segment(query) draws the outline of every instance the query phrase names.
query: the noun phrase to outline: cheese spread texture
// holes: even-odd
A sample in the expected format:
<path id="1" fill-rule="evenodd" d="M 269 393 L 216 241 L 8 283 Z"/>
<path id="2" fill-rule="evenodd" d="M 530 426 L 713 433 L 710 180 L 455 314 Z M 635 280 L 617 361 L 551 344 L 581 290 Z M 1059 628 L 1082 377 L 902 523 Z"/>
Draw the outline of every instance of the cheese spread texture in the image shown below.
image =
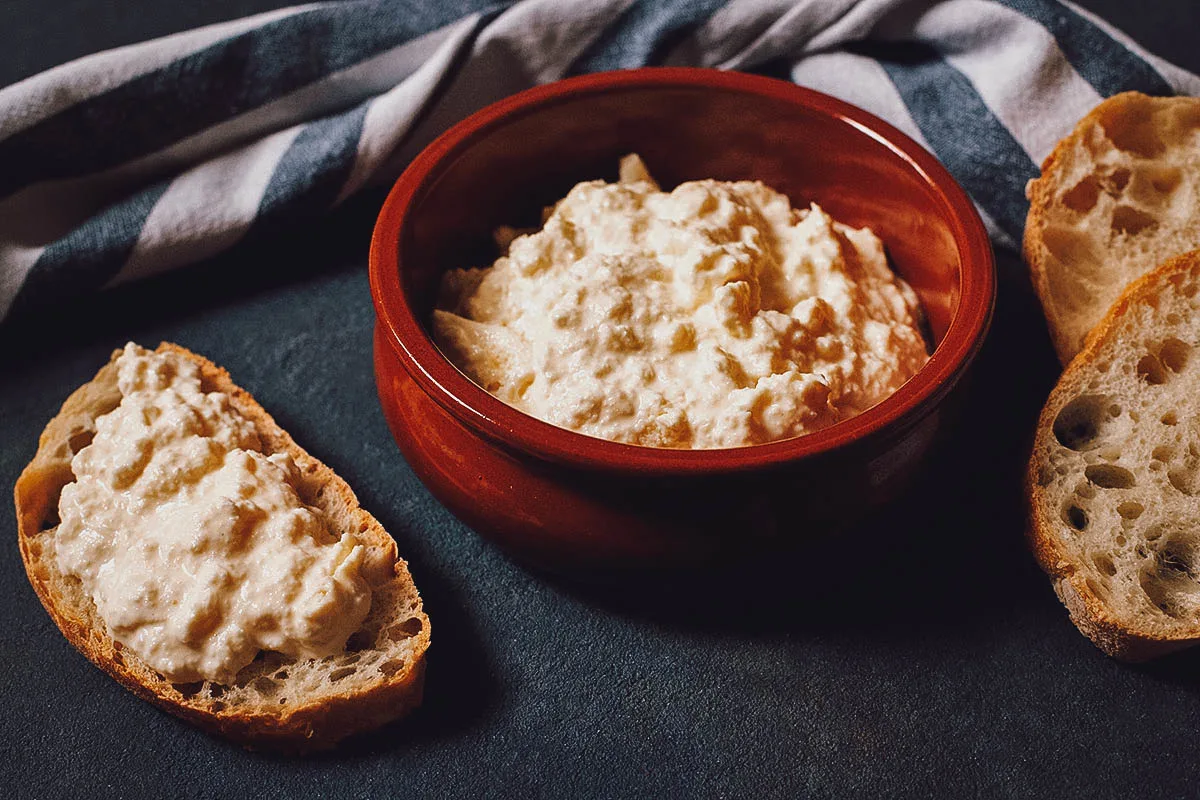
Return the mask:
<path id="1" fill-rule="evenodd" d="M 432 328 L 446 356 L 474 381 L 505 402 L 548 422 L 596 437 L 653 447 L 718 448 L 757 444 L 803 435 L 859 413 L 890 395 L 928 360 L 916 296 L 889 270 L 881 241 L 869 230 L 840 225 L 820 208 L 793 209 L 787 197 L 758 182 L 693 181 L 661 192 L 635 155 L 622 160 L 621 183 L 595 181 L 577 184 L 549 213 L 541 230 L 523 235 L 502 228 L 496 239 L 508 251 L 489 268 L 449 271 L 444 277 Z"/>
<path id="2" fill-rule="evenodd" d="M 370 610 L 370 588 L 360 571 L 366 551 L 351 534 L 333 535 L 320 511 L 304 504 L 295 491 L 295 466 L 287 454 L 264 455 L 254 423 L 237 413 L 224 393 L 203 393 L 198 366 L 179 355 L 152 353 L 129 343 L 117 361 L 120 406 L 97 419 L 95 438 L 71 460 L 75 481 L 63 489 L 59 505 L 60 524 L 54 534 L 57 564 L 63 573 L 78 577 L 114 638 L 170 681 L 208 680 L 227 683 L 264 648 L 297 657 L 318 657 L 340 652 Z"/>

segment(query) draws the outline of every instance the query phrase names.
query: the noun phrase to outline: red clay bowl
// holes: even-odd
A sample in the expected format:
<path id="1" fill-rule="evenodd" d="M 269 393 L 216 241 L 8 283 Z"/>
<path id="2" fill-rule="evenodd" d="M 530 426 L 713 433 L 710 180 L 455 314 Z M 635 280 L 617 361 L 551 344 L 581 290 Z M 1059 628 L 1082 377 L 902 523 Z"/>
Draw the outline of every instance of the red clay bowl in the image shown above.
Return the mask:
<path id="1" fill-rule="evenodd" d="M 487 107 L 450 129 L 417 157 L 391 190 L 375 227 L 370 254 L 370 278 L 377 318 L 374 357 L 378 392 L 386 418 L 407 462 L 435 496 L 464 522 L 528 560 L 558 568 L 627 566 L 710 559 L 776 542 L 794 542 L 841 526 L 896 495 L 926 453 L 943 418 L 943 404 L 982 345 L 994 305 L 995 279 L 990 241 L 970 200 L 935 158 L 893 127 L 852 105 L 778 80 L 712 70 L 653 68 L 589 75 L 534 88 Z M 896 270 L 918 292 L 937 348 L 924 368 L 890 397 L 865 413 L 813 434 L 763 445 L 719 450 L 664 450 L 610 442 L 552 426 L 504 404 L 465 377 L 438 350 L 427 329 L 440 275 L 449 268 L 490 264 L 496 255 L 490 232 L 499 225 L 537 225 L 540 209 L 562 197 L 577 181 L 616 177 L 617 158 L 631 151 L 641 154 L 655 176 L 666 187 L 691 179 L 756 179 L 788 194 L 796 206 L 816 201 L 841 222 L 872 228 L 883 240 Z"/>

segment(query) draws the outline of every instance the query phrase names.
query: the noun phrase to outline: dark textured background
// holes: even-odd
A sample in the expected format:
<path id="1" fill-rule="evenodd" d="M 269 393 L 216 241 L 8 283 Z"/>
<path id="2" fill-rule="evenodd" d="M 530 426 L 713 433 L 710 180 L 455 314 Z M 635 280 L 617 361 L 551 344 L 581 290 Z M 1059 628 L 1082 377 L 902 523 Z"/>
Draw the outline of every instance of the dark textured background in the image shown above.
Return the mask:
<path id="1" fill-rule="evenodd" d="M 1200 656 L 1184 654 L 1144 668 L 1109 661 L 1075 630 L 1022 545 L 1018 478 L 1031 425 L 1055 374 L 1049 345 L 1017 264 L 1005 258 L 997 321 L 967 397 L 966 413 L 923 483 L 891 515 L 812 557 L 802 552 L 766 568 L 636 592 L 574 587 L 523 571 L 454 519 L 430 498 L 399 457 L 376 404 L 370 361 L 371 310 L 365 267 L 370 228 L 381 198 L 375 193 L 302 232 L 250 242 L 200 267 L 108 293 L 90 307 L 58 308 L 43 319 L 0 330 L 0 484 L 9 488 L 35 449 L 38 432 L 63 399 L 125 341 L 178 341 L 224 364 L 305 446 L 344 475 L 396 538 L 426 599 L 434 634 L 425 705 L 416 716 L 325 757 L 300 761 L 246 753 L 136 701 L 69 647 L 41 609 L 21 570 L 11 513 L 0 517 L 0 662 L 0 793 L 13 797 L 112 796 L 658 796 L 939 795 L 1195 796 L 1200 789 Z M 280 0 L 213 0 L 196 4 L 140 0 L 0 1 L 0 86 L 86 53 L 286 4 Z M 1190 0 L 1082 2 L 1160 54 L 1200 72 L 1200 5 Z"/>

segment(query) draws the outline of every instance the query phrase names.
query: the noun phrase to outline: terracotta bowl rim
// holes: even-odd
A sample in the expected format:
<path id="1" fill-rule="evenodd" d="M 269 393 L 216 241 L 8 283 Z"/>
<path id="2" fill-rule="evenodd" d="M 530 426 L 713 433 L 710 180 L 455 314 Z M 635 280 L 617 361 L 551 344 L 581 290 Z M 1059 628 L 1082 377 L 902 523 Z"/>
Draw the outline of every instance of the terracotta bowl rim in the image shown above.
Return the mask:
<path id="1" fill-rule="evenodd" d="M 653 67 L 584 75 L 534 87 L 491 104 L 451 127 L 423 150 L 396 181 L 383 206 L 374 229 L 369 256 L 369 277 L 377 321 L 404 369 L 434 401 L 461 422 L 490 439 L 550 461 L 609 471 L 681 475 L 712 474 L 776 466 L 821 455 L 868 438 L 898 434 L 934 410 L 953 387 L 982 347 L 995 306 L 996 280 L 991 242 L 971 200 L 936 158 L 898 129 L 858 107 L 816 91 L 772 78 L 705 68 Z M 863 413 L 816 432 L 770 443 L 722 449 L 662 449 L 603 440 L 553 425 L 511 407 L 471 381 L 444 357 L 425 329 L 402 288 L 400 243 L 410 207 L 456 156 L 503 123 L 559 101 L 616 90 L 672 87 L 704 88 L 755 95 L 800 106 L 844 123 L 883 145 L 934 190 L 947 215 L 961 257 L 959 305 L 942 340 L 925 366 L 896 392 Z"/>

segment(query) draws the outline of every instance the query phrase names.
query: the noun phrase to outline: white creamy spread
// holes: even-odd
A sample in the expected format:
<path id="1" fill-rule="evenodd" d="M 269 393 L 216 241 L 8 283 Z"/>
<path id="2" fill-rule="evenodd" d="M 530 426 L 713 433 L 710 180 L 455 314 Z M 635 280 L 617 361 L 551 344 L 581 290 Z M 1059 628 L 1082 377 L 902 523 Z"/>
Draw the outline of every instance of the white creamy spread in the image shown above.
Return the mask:
<path id="1" fill-rule="evenodd" d="M 498 398 L 540 419 L 599 438 L 655 447 L 714 448 L 756 444 L 807 434 L 859 413 L 887 397 L 921 368 L 928 358 L 916 295 L 889 270 L 881 241 L 869 229 L 854 229 L 833 220 L 819 206 L 793 210 L 787 197 L 758 182 L 693 181 L 662 193 L 635 155 L 622 160 L 621 183 L 582 182 L 552 209 L 540 231 L 517 236 L 509 229 L 496 234 L 508 251 L 490 267 L 447 272 L 432 327 L 440 346 L 462 371 Z"/>
<path id="2" fill-rule="evenodd" d="M 59 505 L 61 523 L 54 534 L 57 563 L 62 573 L 77 576 L 114 638 L 171 681 L 215 680 L 226 684 L 263 649 L 300 657 L 318 657 L 342 651 L 349 635 L 359 628 L 370 607 L 370 587 L 360 572 L 366 550 L 351 533 L 335 536 L 320 511 L 303 503 L 295 491 L 296 468 L 287 454 L 264 455 L 254 423 L 237 413 L 224 393 L 203 393 L 198 366 L 178 355 L 153 353 L 129 343 L 117 361 L 120 406 L 96 420 L 96 437 L 71 460 L 75 481 L 63 489 Z"/>

